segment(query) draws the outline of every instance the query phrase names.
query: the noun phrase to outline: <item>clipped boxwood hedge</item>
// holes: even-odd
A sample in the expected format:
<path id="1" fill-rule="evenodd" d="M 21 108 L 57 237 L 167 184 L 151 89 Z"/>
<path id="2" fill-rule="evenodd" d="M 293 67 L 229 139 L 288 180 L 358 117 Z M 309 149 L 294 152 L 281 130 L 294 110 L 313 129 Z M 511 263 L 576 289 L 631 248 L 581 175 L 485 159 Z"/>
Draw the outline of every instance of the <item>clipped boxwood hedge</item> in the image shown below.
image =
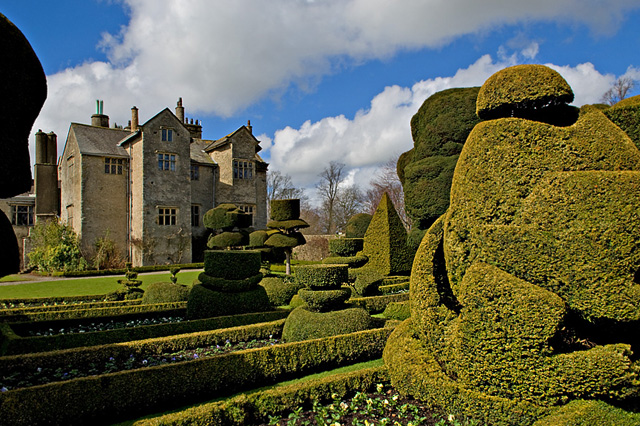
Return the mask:
<path id="1" fill-rule="evenodd" d="M 271 200 L 270 205 L 270 218 L 274 221 L 284 221 L 296 219 L 299 219 L 300 215 L 300 199 L 283 199 L 279 200 Z"/>
<path id="2" fill-rule="evenodd" d="M 410 317 L 411 315 L 410 301 L 405 301 L 403 302 L 393 302 L 389 303 L 383 312 L 383 317 L 391 319 L 395 319 L 403 321 Z"/>
<path id="3" fill-rule="evenodd" d="M 142 303 L 146 304 L 169 303 L 187 301 L 190 288 L 190 286 L 168 282 L 156 282 L 149 285 L 145 291 L 142 298 Z"/>
<path id="4" fill-rule="evenodd" d="M 28 314 L 44 313 L 62 311 L 71 311 L 81 309 L 90 309 L 115 307 L 132 306 L 142 304 L 142 299 L 117 301 L 99 302 L 81 302 L 68 304 L 21 307 L 19 303 L 17 307 L 4 309 L 0 309 L 0 321 L 7 322 L 17 322 L 29 320 Z"/>
<path id="5" fill-rule="evenodd" d="M 225 316 L 173 323 L 119 329 L 96 332 L 64 334 L 49 336 L 21 337 L 7 324 L 0 324 L 0 354 L 6 355 L 31 353 L 99 345 L 168 336 L 178 334 L 195 332 L 243 325 L 259 321 L 270 321 L 286 317 L 288 311 L 273 311 L 253 314 Z M 20 326 L 16 324 L 12 327 Z M 24 327 L 29 325 L 24 323 Z"/>
<path id="6" fill-rule="evenodd" d="M 261 262 L 261 256 L 258 251 L 222 250 L 206 250 L 204 256 L 204 272 L 211 277 L 223 278 L 233 280 L 244 279 L 255 275 L 260 272 Z"/>
<path id="7" fill-rule="evenodd" d="M 201 284 L 208 289 L 227 293 L 236 293 L 253 290 L 257 287 L 258 283 L 262 280 L 264 274 L 260 273 L 250 277 L 242 279 L 234 280 L 212 277 L 204 272 L 198 275 L 198 280 L 193 284 Z"/>
<path id="8" fill-rule="evenodd" d="M 265 289 L 258 285 L 251 290 L 239 292 L 223 292 L 209 289 L 203 284 L 195 284 L 191 290 L 187 304 L 187 318 L 192 319 L 206 318 L 215 316 L 230 315 L 243 313 L 267 311 L 271 309 L 271 305 Z"/>
<path id="9" fill-rule="evenodd" d="M 307 307 L 310 311 L 323 312 L 344 308 L 345 301 L 349 299 L 352 291 L 348 288 L 343 288 L 332 290 L 312 290 L 303 288 L 299 290 L 298 294 L 302 300 L 306 303 Z"/>
<path id="10" fill-rule="evenodd" d="M 116 275 L 122 275 L 126 273 L 127 269 L 122 268 L 120 269 L 86 270 L 82 271 L 65 271 L 52 273 L 51 276 L 58 277 L 56 276 L 72 277 L 93 276 Z M 203 267 L 204 263 L 189 263 L 185 264 L 161 265 L 155 265 L 139 266 L 131 268 L 132 271 L 142 273 L 146 272 L 169 271 L 173 268 L 180 268 L 181 270 L 190 269 L 198 269 Z M 83 298 L 87 296 L 79 296 Z"/>
<path id="11" fill-rule="evenodd" d="M 363 255 L 355 255 L 357 256 L 339 257 L 328 257 L 322 260 L 323 264 L 338 264 L 346 265 L 350 268 L 359 268 L 365 265 L 368 261 L 368 257 Z"/>
<path id="12" fill-rule="evenodd" d="M 377 384 L 388 382 L 388 376 L 385 366 L 380 366 L 297 383 L 282 387 L 244 394 L 222 401 L 200 405 L 175 413 L 149 419 L 144 419 L 136 422 L 134 426 L 169 426 L 211 424 L 244 426 L 245 425 L 266 423 L 270 416 L 279 417 L 288 412 L 293 411 L 301 407 L 310 408 L 312 402 L 328 403 L 333 400 L 332 396 L 342 399 L 356 392 L 363 391 L 373 391 Z"/>
<path id="13" fill-rule="evenodd" d="M 97 422 L 111 423 L 131 417 L 173 408 L 231 394 L 246 389 L 267 385 L 283 378 L 301 377 L 308 374 L 341 366 L 378 358 L 392 329 L 383 328 L 321 339 L 271 346 L 263 348 L 240 351 L 198 360 L 82 378 L 4 392 L 0 394 L 0 405 L 5 423 L 14 426 L 45 424 L 87 425 Z"/>
<path id="14" fill-rule="evenodd" d="M 383 312 L 388 304 L 394 302 L 400 302 L 409 300 L 409 293 L 400 293 L 402 294 L 397 294 L 378 296 L 355 298 L 349 299 L 348 304 L 355 306 L 361 307 L 371 314 L 377 314 Z"/>
<path id="15" fill-rule="evenodd" d="M 260 285 L 265 288 L 269 300 L 273 306 L 277 306 L 288 305 L 291 300 L 301 288 L 297 282 L 289 282 L 279 277 L 267 277 L 262 279 Z"/>
<path id="16" fill-rule="evenodd" d="M 356 256 L 355 255 L 362 250 L 364 242 L 364 238 L 338 238 L 329 240 L 329 249 L 333 256 L 338 257 Z"/>
<path id="17" fill-rule="evenodd" d="M 339 288 L 344 283 L 348 282 L 348 267 L 344 265 L 316 264 L 310 265 L 299 265 L 294 268 L 296 279 L 301 285 L 313 289 L 332 289 Z"/>
<path id="18" fill-rule="evenodd" d="M 360 213 L 351 217 L 347 222 L 345 229 L 345 238 L 363 238 L 370 223 L 372 215 L 365 213 Z"/>
<path id="19" fill-rule="evenodd" d="M 293 342 L 311 339 L 316 339 L 356 332 L 367 329 L 371 327 L 371 318 L 367 312 L 361 308 L 350 308 L 327 312 L 313 312 L 308 310 L 304 307 L 298 307 L 291 312 L 287 318 L 282 333 L 282 339 L 286 342 Z"/>

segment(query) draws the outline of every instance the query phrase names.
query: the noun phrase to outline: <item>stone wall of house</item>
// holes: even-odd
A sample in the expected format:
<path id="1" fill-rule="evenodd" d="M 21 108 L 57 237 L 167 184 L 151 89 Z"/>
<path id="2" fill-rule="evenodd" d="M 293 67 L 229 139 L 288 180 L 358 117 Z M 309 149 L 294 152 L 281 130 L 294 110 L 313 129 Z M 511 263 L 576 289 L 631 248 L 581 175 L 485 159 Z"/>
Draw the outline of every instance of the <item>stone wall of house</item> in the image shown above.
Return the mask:
<path id="1" fill-rule="evenodd" d="M 127 254 L 127 168 L 124 164 L 122 174 L 105 174 L 105 157 L 84 155 L 82 163 L 82 173 L 81 184 L 82 188 L 81 229 L 80 235 L 83 254 L 90 259 L 95 255 L 95 244 L 98 238 L 108 238 L 114 242 L 118 250 L 123 256 Z"/>
<path id="2" fill-rule="evenodd" d="M 143 218 L 143 236 L 145 244 L 153 242 L 153 251 L 147 251 L 143 260 L 144 264 L 191 263 L 191 229 L 190 134 L 171 112 L 165 110 L 146 123 L 143 130 Z M 160 208 L 176 208 L 176 225 L 159 225 L 158 214 Z M 158 163 L 159 153 L 175 155 L 175 170 L 160 170 Z M 161 141 L 161 132 L 163 128 L 173 130 L 172 141 Z"/>

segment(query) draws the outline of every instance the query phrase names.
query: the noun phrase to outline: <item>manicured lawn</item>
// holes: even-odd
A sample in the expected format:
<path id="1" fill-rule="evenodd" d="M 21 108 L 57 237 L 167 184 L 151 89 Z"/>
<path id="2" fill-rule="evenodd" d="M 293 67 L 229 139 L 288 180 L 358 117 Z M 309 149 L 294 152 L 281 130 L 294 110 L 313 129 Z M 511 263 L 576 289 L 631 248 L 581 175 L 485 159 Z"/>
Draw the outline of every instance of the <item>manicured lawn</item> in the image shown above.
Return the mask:
<path id="1" fill-rule="evenodd" d="M 36 281 L 30 282 L 20 281 L 13 285 L 6 285 L 0 286 L 0 299 L 15 299 L 45 297 L 56 297 L 73 296 L 96 295 L 105 294 L 113 291 L 120 287 L 117 281 L 125 276 L 112 276 L 110 277 L 99 277 L 77 278 L 60 279 L 49 281 Z M 155 273 L 141 274 L 137 277 L 143 282 L 141 288 L 144 289 L 150 284 L 156 282 L 169 282 L 171 274 L 167 272 Z M 191 284 L 201 271 L 199 270 L 186 270 L 178 273 L 178 283 L 185 284 Z"/>

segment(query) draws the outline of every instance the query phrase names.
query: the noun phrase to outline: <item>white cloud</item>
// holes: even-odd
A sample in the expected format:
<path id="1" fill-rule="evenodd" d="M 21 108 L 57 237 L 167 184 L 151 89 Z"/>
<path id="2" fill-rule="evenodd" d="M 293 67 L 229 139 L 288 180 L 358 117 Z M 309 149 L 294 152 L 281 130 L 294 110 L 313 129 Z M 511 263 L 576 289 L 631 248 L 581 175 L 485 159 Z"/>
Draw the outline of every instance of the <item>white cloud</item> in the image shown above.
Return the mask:
<path id="1" fill-rule="evenodd" d="M 49 124 L 60 118 L 64 123 L 56 122 L 55 131 L 87 114 L 85 105 L 98 98 L 104 99 L 107 108 L 138 106 L 144 116 L 145 110 L 156 112 L 177 96 L 183 96 L 190 109 L 196 113 L 228 116 L 268 96 L 276 96 L 293 84 L 305 90 L 322 76 L 334 71 L 337 66 L 392 55 L 400 49 L 441 46 L 456 37 L 504 24 L 542 20 L 578 22 L 589 25 L 595 32 L 611 29 L 620 21 L 625 11 L 637 6 L 637 0 L 619 0 L 613 3 L 600 0 L 515 0 L 508 2 L 501 0 L 453 0 L 446 2 L 418 0 L 389 1 L 383 0 L 330 0 L 318 1 L 282 0 L 261 1 L 251 0 L 220 1 L 204 0 L 124 0 L 131 19 L 119 34 L 104 34 L 102 44 L 111 62 L 83 64 L 49 77 L 50 94 L 42 122 Z M 117 116 L 117 120 L 127 120 L 126 116 Z"/>
<path id="2" fill-rule="evenodd" d="M 410 119 L 429 96 L 446 88 L 480 86 L 491 75 L 502 68 L 518 64 L 518 55 L 514 54 L 495 61 L 487 54 L 468 67 L 458 70 L 452 77 L 440 77 L 418 82 L 410 88 L 395 86 L 387 87 L 372 99 L 370 109 L 358 111 L 352 119 L 341 116 L 325 118 L 314 123 L 307 121 L 298 130 L 288 127 L 277 132 L 273 139 L 269 139 L 271 169 L 290 174 L 295 185 L 310 188 L 317 182 L 319 174 L 331 160 L 345 163 L 350 182 L 366 187 L 378 168 L 388 160 L 412 148 L 413 144 L 410 131 Z M 545 64 L 560 73 L 574 89 L 576 105 L 599 102 L 602 95 L 616 79 L 613 74 L 600 74 L 590 62 L 573 67 Z M 638 69 L 630 67 L 625 75 L 636 76 L 640 73 Z"/>

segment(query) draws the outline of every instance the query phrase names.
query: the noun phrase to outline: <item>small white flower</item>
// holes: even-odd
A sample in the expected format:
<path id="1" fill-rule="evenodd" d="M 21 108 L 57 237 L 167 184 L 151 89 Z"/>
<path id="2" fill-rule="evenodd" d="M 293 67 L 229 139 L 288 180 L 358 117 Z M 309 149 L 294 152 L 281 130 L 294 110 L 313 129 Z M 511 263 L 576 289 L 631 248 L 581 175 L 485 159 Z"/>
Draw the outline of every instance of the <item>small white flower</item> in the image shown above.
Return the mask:
<path id="1" fill-rule="evenodd" d="M 455 416 L 453 414 L 449 414 L 448 417 L 448 421 L 451 422 L 455 421 Z"/>

